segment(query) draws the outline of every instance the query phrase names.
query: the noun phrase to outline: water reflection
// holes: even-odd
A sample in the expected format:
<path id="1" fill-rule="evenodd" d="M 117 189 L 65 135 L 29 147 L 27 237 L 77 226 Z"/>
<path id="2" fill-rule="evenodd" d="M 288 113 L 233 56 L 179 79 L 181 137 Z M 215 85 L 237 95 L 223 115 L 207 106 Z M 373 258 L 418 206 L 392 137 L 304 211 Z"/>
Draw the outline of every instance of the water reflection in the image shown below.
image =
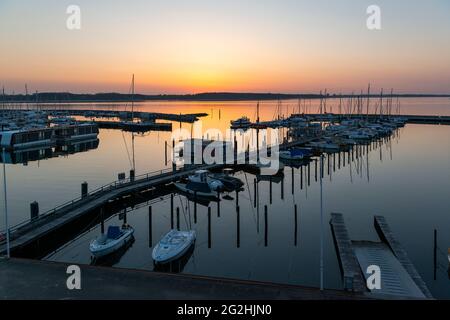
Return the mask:
<path id="1" fill-rule="evenodd" d="M 78 153 L 85 152 L 98 148 L 99 144 L 99 139 L 93 139 L 88 141 L 76 142 L 71 142 L 67 144 L 59 145 L 52 147 L 41 148 L 25 149 L 16 150 L 12 151 L 8 151 L 0 153 L 0 162 L 3 163 L 4 162 L 8 164 L 19 164 L 28 165 L 29 162 L 45 160 L 50 158 L 65 157 Z M 2 158 L 4 154 L 5 159 Z"/>

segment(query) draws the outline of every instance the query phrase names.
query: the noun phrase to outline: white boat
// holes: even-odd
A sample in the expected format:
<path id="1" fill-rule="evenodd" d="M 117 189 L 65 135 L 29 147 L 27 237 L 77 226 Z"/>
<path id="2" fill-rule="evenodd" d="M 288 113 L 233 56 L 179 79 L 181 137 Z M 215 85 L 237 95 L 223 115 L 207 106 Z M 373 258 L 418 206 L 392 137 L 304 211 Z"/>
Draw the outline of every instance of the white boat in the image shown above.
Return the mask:
<path id="1" fill-rule="evenodd" d="M 279 154 L 279 158 L 285 160 L 294 160 L 292 161 L 298 160 L 302 160 L 306 158 L 308 158 L 312 155 L 312 151 L 310 149 L 302 148 L 304 149 L 297 148 L 296 148 L 286 151 L 280 151 Z"/>
<path id="2" fill-rule="evenodd" d="M 121 228 L 117 226 L 109 226 L 107 234 L 103 234 L 99 237 L 91 241 L 89 248 L 91 252 L 96 258 L 103 257 L 112 253 L 116 251 L 122 247 L 129 242 L 132 238 L 134 232 L 133 228 L 129 226 Z"/>
<path id="3" fill-rule="evenodd" d="M 207 183 L 211 190 L 214 191 L 221 191 L 224 189 L 224 185 L 220 180 L 215 178 L 211 176 L 210 175 L 209 171 L 205 170 L 197 170 L 194 175 L 190 175 L 187 179 L 191 182 L 193 182 L 198 184 Z"/>
<path id="4" fill-rule="evenodd" d="M 251 122 L 249 118 L 245 116 L 236 120 L 230 121 L 232 129 L 233 128 L 249 128 L 251 124 Z"/>
<path id="5" fill-rule="evenodd" d="M 322 150 L 329 151 L 339 151 L 340 149 L 339 145 L 337 145 L 337 144 L 324 141 L 320 141 L 316 142 L 310 142 L 308 145 L 315 148 Z"/>
<path id="6" fill-rule="evenodd" d="M 209 177 L 209 171 L 205 170 L 197 170 L 195 174 L 188 177 L 187 183 L 179 182 L 175 183 L 175 186 L 181 191 L 192 195 L 196 195 L 200 197 L 217 198 L 219 193 L 220 192 L 225 189 L 223 184 L 220 180 Z"/>
<path id="7" fill-rule="evenodd" d="M 196 237 L 196 233 L 192 230 L 188 231 L 171 230 L 166 234 L 154 248 L 152 252 L 152 256 L 153 260 L 156 264 L 164 264 L 175 260 L 182 257 L 189 249 L 195 242 Z"/>

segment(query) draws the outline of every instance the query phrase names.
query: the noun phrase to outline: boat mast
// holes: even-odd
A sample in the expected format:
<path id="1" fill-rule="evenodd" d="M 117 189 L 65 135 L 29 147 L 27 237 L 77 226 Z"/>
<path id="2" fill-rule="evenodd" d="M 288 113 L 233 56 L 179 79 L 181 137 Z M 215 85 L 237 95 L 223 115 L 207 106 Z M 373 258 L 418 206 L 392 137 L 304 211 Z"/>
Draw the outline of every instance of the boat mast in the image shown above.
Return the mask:
<path id="1" fill-rule="evenodd" d="M 369 113 L 370 96 L 370 82 L 368 85 L 367 98 L 366 113 L 366 121 L 368 121 Z"/>
<path id="2" fill-rule="evenodd" d="M 380 120 L 382 116 L 383 106 L 383 88 L 381 89 L 380 100 Z"/>
<path id="3" fill-rule="evenodd" d="M 324 163 L 323 156 L 323 152 L 320 156 L 320 219 L 321 223 L 320 228 L 320 290 L 323 291 L 324 289 L 324 235 L 323 214 L 323 181 L 322 183 L 324 171 L 323 164 Z"/>
<path id="4" fill-rule="evenodd" d="M 132 88 L 131 105 L 131 118 L 132 118 L 131 120 L 133 123 L 134 119 L 134 73 L 132 76 Z"/>
<path id="5" fill-rule="evenodd" d="M 10 241 L 9 232 L 8 215 L 7 196 L 7 192 L 6 167 L 5 160 L 6 158 L 5 147 L 3 147 L 3 173 L 4 193 L 4 201 L 5 221 L 6 239 L 7 257 L 9 260 L 10 256 Z"/>

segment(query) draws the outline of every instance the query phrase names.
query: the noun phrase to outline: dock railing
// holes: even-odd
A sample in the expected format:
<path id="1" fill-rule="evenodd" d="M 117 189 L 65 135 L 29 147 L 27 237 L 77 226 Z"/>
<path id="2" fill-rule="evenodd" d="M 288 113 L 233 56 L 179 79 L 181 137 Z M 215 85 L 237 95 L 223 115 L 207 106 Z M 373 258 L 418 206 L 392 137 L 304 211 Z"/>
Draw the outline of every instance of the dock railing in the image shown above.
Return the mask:
<path id="1" fill-rule="evenodd" d="M 129 177 L 125 179 L 117 180 L 99 187 L 89 192 L 84 196 L 82 195 L 59 205 L 39 215 L 39 217 L 33 220 L 29 219 L 23 221 L 9 228 L 10 237 L 17 231 L 25 227 L 32 227 L 47 218 L 66 211 L 67 210 L 72 210 L 86 203 L 103 195 L 107 192 L 150 180 L 186 171 L 184 168 L 173 171 L 172 167 L 135 176 L 134 178 Z M 0 233 L 2 234 L 6 234 L 6 230 L 4 228 Z M 3 239 L 0 243 L 4 243 Z"/>

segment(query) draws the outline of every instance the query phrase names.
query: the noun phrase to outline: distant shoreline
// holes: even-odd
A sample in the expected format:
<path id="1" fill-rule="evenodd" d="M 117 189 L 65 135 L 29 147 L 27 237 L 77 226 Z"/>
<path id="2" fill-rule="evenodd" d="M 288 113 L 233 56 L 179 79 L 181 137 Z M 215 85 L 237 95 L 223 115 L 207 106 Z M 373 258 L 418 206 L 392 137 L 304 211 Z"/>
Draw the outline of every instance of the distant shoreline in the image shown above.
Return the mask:
<path id="1" fill-rule="evenodd" d="M 135 94 L 134 98 L 134 102 L 157 101 L 207 102 L 230 101 L 256 101 L 304 99 L 315 99 L 326 98 L 330 99 L 342 97 L 343 98 L 351 98 L 352 94 L 329 94 L 325 95 L 315 94 L 292 94 L 270 93 L 201 93 L 199 94 L 169 95 L 151 95 Z M 131 94 L 111 93 L 82 94 L 77 93 L 49 92 L 37 93 L 27 95 L 21 94 L 0 96 L 0 103 L 85 103 L 130 102 L 132 98 Z M 397 98 L 450 98 L 450 94 L 393 94 L 392 97 Z M 380 93 L 375 94 L 371 94 L 369 98 L 380 98 Z M 382 97 L 390 99 L 391 94 L 387 93 Z M 364 94 L 360 97 L 367 98 L 368 94 Z M 353 95 L 354 98 L 360 95 Z"/>

